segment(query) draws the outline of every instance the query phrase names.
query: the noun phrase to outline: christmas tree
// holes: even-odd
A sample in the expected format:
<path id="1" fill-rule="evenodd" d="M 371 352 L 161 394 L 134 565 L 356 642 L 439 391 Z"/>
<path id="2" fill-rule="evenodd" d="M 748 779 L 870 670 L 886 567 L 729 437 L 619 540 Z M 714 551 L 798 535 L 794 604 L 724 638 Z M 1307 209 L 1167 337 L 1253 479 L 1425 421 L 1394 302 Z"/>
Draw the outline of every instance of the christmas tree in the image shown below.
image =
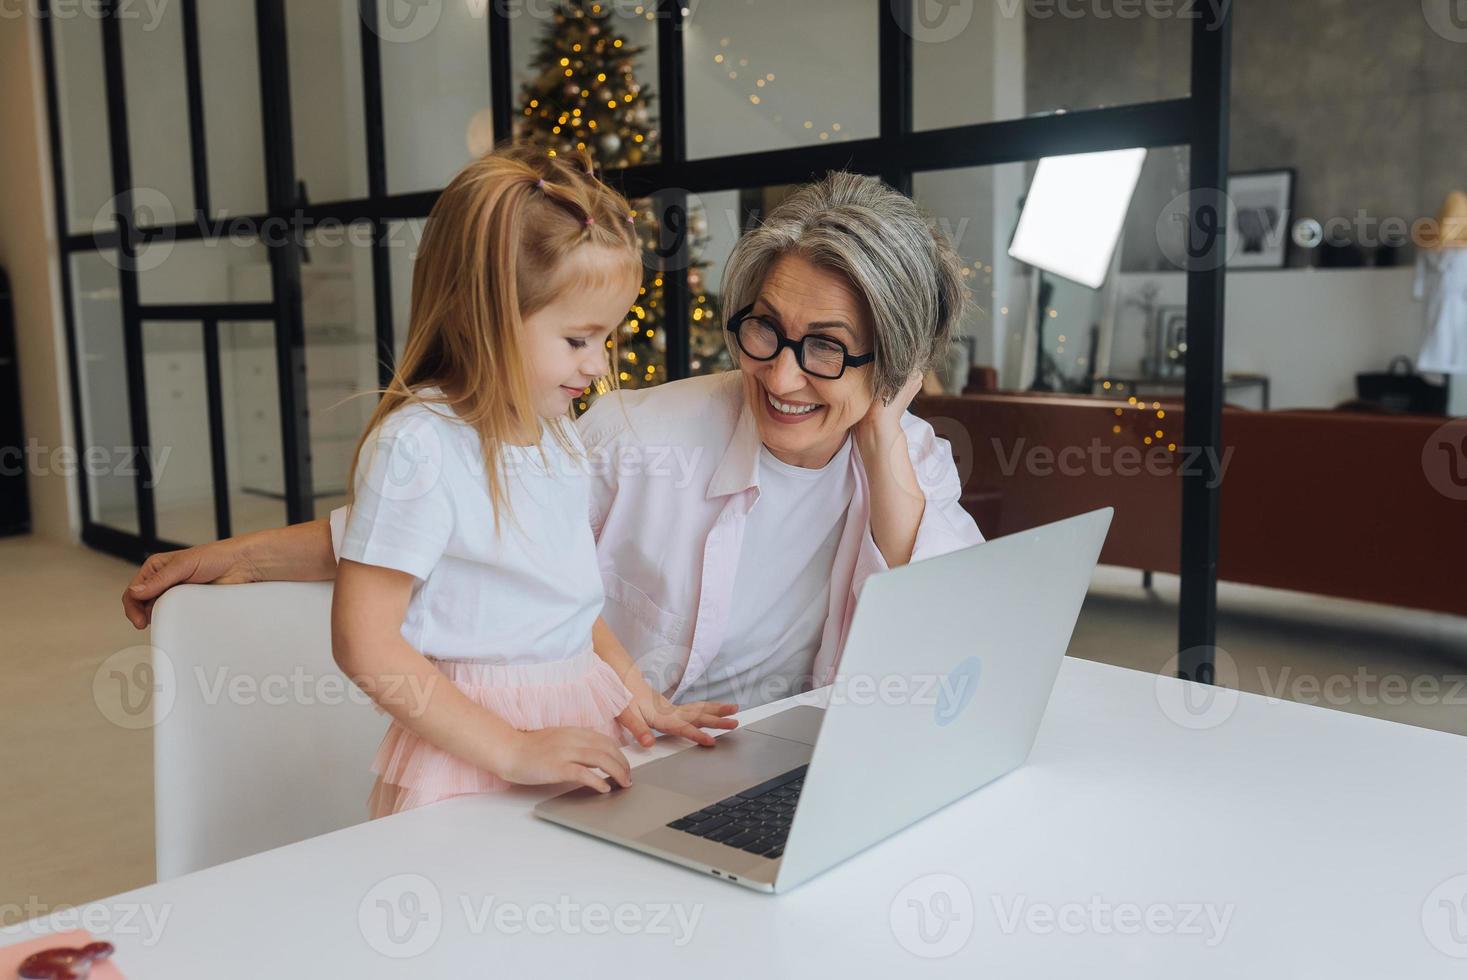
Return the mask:
<path id="1" fill-rule="evenodd" d="M 532 67 L 533 77 L 521 86 L 515 137 L 548 146 L 552 153 L 587 149 L 599 169 L 633 166 L 656 155 L 658 134 L 648 111 L 655 98 L 636 78 L 635 60 L 642 51 L 616 32 L 608 5 L 584 0 L 566 0 L 559 8 L 540 43 Z M 614 352 L 613 372 L 620 387 L 635 388 L 666 381 L 666 330 L 681 328 L 665 322 L 665 280 L 656 248 L 668 236 L 682 233 L 682 229 L 662 229 L 652 200 L 633 201 L 644 254 L 644 279 L 637 302 L 609 345 Z M 706 241 L 706 217 L 695 210 L 687 216 L 690 304 L 689 343 L 691 367 L 695 373 L 710 373 L 730 366 L 716 309 L 717 298 L 703 289 L 703 262 L 698 258 Z M 581 410 L 589 405 L 590 397 L 579 401 Z"/>

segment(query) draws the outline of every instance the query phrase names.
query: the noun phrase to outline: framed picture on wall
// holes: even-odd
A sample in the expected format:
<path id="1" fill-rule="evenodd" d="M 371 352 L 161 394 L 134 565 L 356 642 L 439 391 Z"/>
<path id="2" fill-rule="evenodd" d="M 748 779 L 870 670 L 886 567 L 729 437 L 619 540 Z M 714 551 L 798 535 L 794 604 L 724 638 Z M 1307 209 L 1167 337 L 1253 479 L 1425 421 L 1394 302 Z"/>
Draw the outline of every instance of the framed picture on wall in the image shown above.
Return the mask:
<path id="1" fill-rule="evenodd" d="M 1228 194 L 1233 205 L 1229 212 L 1228 245 L 1230 269 L 1278 269 L 1286 264 L 1295 177 L 1294 169 L 1275 170 L 1230 174 Z"/>
<path id="2" fill-rule="evenodd" d="M 1177 379 L 1185 376 L 1187 309 L 1185 305 L 1163 305 L 1157 307 L 1153 332 L 1153 360 L 1155 376 L 1160 379 Z"/>

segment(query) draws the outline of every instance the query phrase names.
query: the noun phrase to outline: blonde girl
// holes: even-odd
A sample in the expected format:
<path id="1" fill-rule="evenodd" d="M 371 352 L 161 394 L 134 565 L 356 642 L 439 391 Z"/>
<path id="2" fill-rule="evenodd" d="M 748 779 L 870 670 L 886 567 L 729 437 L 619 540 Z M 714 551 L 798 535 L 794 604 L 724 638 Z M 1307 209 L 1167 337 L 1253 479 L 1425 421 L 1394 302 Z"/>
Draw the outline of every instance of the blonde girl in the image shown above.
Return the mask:
<path id="1" fill-rule="evenodd" d="M 369 812 L 375 818 L 460 794 L 496 791 L 514 784 L 578 783 L 603 791 L 632 781 L 622 746 L 633 738 L 650 745 L 652 727 L 712 744 L 703 727 L 733 728 L 734 705 L 699 702 L 675 707 L 651 690 L 600 618 L 603 596 L 589 514 L 587 460 L 569 415 L 570 404 L 608 371 L 607 342 L 639 294 L 641 250 L 628 202 L 593 176 L 588 158 L 570 160 L 529 145 L 507 145 L 473 162 L 452 181 L 432 208 L 414 268 L 409 333 L 402 358 L 357 448 L 331 615 L 335 662 L 393 718 L 374 760 Z"/>

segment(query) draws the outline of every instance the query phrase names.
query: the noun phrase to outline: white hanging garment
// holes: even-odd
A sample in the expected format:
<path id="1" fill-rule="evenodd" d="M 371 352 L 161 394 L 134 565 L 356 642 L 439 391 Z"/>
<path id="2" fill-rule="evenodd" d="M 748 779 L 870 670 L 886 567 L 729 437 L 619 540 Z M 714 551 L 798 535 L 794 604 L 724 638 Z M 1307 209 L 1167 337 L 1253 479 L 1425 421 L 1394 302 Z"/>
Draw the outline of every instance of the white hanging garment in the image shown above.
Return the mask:
<path id="1" fill-rule="evenodd" d="M 1451 374 L 1467 373 L 1467 246 L 1436 249 L 1422 249 L 1418 256 L 1413 294 L 1417 301 L 1425 300 L 1425 328 L 1422 347 L 1416 365 L 1418 371 Z"/>

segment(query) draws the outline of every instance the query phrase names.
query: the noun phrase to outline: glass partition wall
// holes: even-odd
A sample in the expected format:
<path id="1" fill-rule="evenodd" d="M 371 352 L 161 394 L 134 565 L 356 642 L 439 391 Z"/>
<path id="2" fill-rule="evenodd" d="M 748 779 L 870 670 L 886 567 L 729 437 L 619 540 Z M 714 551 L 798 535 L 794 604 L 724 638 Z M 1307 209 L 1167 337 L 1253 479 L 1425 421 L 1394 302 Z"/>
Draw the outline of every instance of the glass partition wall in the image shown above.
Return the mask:
<path id="1" fill-rule="evenodd" d="M 1104 402 L 1107 438 L 1206 450 L 1219 442 L 1223 231 L 1214 210 L 1228 152 L 1229 5 L 1176 5 L 1175 16 L 1059 23 L 1022 4 L 927 5 L 901 0 L 717 3 L 615 2 L 397 4 L 391 0 L 180 0 L 140 18 L 130 5 L 101 0 L 94 17 L 40 2 L 77 444 L 112 447 L 128 459 L 79 480 L 87 543 L 136 560 L 157 550 L 323 514 L 343 499 L 348 455 L 405 340 L 415 248 L 438 190 L 470 158 L 513 136 L 590 149 L 605 178 L 635 202 L 648 258 L 642 296 L 618 334 L 618 381 L 635 387 L 728 369 L 718 294 L 723 264 L 739 235 L 798 185 L 837 167 L 878 176 L 915 198 L 957 243 L 974 300 L 966 336 L 934 374 L 949 391 L 962 391 L 974 367 L 988 367 L 998 391 L 1044 390 Z M 1142 190 L 1118 205 L 1121 244 L 1105 282 L 1090 288 L 1017 261 L 1008 250 L 1040 160 L 1131 149 L 1146 149 Z M 1184 314 L 1185 342 L 1158 346 L 1186 423 L 1180 431 L 1160 421 L 1160 393 L 1126 392 L 1121 360 L 1113 282 L 1134 256 L 1159 252 L 1183 283 L 1167 303 Z M 1178 649 L 1204 651 L 1212 645 L 1217 536 L 1217 486 L 1206 466 L 1180 478 L 1175 501 L 1151 519 L 1172 521 L 1182 585 Z M 1149 56 L 1130 63 L 1093 57 L 1095 31 Z M 1181 658 L 1180 674 L 1209 678 L 1206 652 Z M 983 493 L 982 471 L 964 488 Z"/>

